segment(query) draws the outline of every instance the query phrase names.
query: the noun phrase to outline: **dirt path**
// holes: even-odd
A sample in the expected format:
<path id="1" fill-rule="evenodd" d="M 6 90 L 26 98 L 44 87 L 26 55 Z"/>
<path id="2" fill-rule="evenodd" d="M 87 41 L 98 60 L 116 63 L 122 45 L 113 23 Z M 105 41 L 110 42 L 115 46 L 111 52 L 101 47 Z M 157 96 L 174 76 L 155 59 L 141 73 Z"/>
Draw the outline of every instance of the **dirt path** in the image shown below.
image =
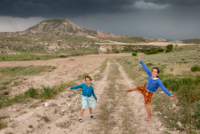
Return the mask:
<path id="1" fill-rule="evenodd" d="M 107 58 L 113 58 L 127 56 L 131 56 L 131 54 L 129 53 L 123 53 L 119 54 L 108 54 L 90 55 L 75 57 L 66 58 L 60 59 L 55 59 L 43 61 L 42 60 L 38 61 L 13 61 L 1 62 L 0 67 L 6 67 L 27 66 L 31 65 L 40 66 L 45 66 L 45 65 L 49 66 L 53 66 L 57 67 L 51 72 L 46 72 L 39 74 L 41 75 L 33 76 L 26 76 L 22 79 L 17 80 L 24 84 L 14 87 L 13 86 L 10 90 L 10 95 L 13 95 L 21 93 L 26 91 L 31 87 L 37 88 L 41 88 L 44 84 L 44 86 L 49 86 L 51 87 L 58 84 L 76 79 L 77 79 L 79 75 L 81 75 L 85 73 L 89 73 L 96 68 L 101 65 L 102 62 Z"/>
<path id="2" fill-rule="evenodd" d="M 55 133 L 64 134 L 80 134 L 78 133 L 86 134 L 91 133 L 95 134 L 104 132 L 105 133 L 122 134 L 120 133 L 143 134 L 160 134 L 165 133 L 166 129 L 161 123 L 154 113 L 152 121 L 143 121 L 143 119 L 146 115 L 146 110 L 144 106 L 143 96 L 138 92 L 125 93 L 125 89 L 129 88 L 134 86 L 134 82 L 128 78 L 121 65 L 114 60 L 110 59 L 107 63 L 106 69 L 102 73 L 97 70 L 90 74 L 93 78 L 100 73 L 104 77 L 101 79 L 92 81 L 95 92 L 98 99 L 98 102 L 93 110 L 93 114 L 98 118 L 94 119 L 89 119 L 89 110 L 86 110 L 83 115 L 83 122 L 81 123 L 78 122 L 79 113 L 81 108 L 81 91 L 79 90 L 66 91 L 62 92 L 54 99 L 41 103 L 36 100 L 33 100 L 24 104 L 17 104 L 1 109 L 0 110 L 1 115 L 11 117 L 8 121 L 8 126 L 0 131 L 0 134 L 7 134 L 11 133 L 16 134 L 30 133 L 37 134 L 57 134 Z M 72 75 L 78 67 L 81 70 L 80 64 L 77 65 L 76 69 L 70 68 L 69 74 Z M 74 60 L 79 63 L 85 58 L 78 57 Z M 97 59 L 95 59 L 90 61 L 90 64 L 95 66 Z M 83 83 L 84 79 L 80 81 L 77 81 L 77 84 Z M 173 134 L 178 134 L 177 132 L 173 132 L 167 131 Z M 42 75 L 47 75 L 52 72 L 48 72 Z M 85 71 L 88 73 L 88 67 Z M 116 56 L 110 57 L 115 59 Z M 89 61 L 85 61 L 86 64 Z M 68 66 L 73 64 L 67 64 Z"/>
<path id="3" fill-rule="evenodd" d="M 152 120 L 148 121 L 144 121 L 143 118 L 145 118 L 147 115 L 146 110 L 144 104 L 144 100 L 142 94 L 140 92 L 134 91 L 136 92 L 132 92 L 128 93 L 129 102 L 132 102 L 133 112 L 135 119 L 136 123 L 135 125 L 136 127 L 137 125 L 135 134 L 159 134 L 163 131 L 167 130 L 162 124 L 160 120 L 156 116 L 153 112 L 152 115 Z M 122 66 L 118 63 L 115 60 L 115 63 L 119 66 L 119 70 L 121 74 L 126 85 L 128 85 L 131 89 L 131 87 L 135 87 L 134 82 L 130 79 L 129 79 L 127 75 L 124 71 Z M 168 131 L 169 132 L 172 134 L 178 134 L 178 132 Z"/>

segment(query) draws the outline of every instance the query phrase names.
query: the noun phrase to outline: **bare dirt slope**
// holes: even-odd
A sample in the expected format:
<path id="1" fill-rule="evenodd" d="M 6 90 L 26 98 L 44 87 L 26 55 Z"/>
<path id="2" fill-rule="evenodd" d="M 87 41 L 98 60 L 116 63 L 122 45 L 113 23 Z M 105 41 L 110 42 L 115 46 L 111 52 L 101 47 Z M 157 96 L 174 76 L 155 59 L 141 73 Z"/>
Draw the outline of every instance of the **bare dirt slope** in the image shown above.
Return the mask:
<path id="1" fill-rule="evenodd" d="M 25 104 L 17 104 L 1 109 L 0 110 L 0 116 L 8 116 L 11 118 L 8 120 L 8 126 L 0 131 L 0 134 L 7 134 L 11 133 L 16 134 L 30 133 L 37 134 L 77 134 L 81 133 L 85 134 L 92 133 L 99 133 L 102 131 L 97 131 L 101 120 L 101 118 L 91 119 L 89 117 L 89 112 L 87 109 L 84 113 L 83 118 L 84 122 L 80 123 L 77 121 L 81 107 L 81 90 L 75 90 L 69 91 L 65 90 L 67 91 L 62 92 L 54 99 L 41 103 L 34 100 Z M 116 85 L 116 100 L 120 99 L 119 102 L 115 107 L 114 113 L 112 114 L 115 125 L 112 130 L 106 133 L 120 134 L 125 132 L 123 129 L 127 122 L 121 116 L 127 113 L 131 113 L 130 119 L 128 125 L 129 130 L 134 130 L 130 132 L 137 134 L 161 134 L 168 130 L 164 126 L 160 125 L 161 123 L 158 118 L 154 115 L 152 121 L 143 121 L 143 119 L 146 115 L 146 112 L 144 108 L 143 96 L 138 92 L 134 92 L 128 93 L 126 98 L 121 98 L 120 94 L 126 94 L 123 89 L 119 88 L 121 83 L 129 87 L 133 87 L 133 81 L 129 79 L 127 75 L 124 71 L 121 65 L 115 61 L 111 63 L 109 59 L 105 71 L 104 72 L 100 72 L 97 70 L 90 74 L 93 77 L 99 73 L 103 76 L 100 80 L 95 80 L 91 83 L 93 83 L 95 93 L 98 99 L 98 102 L 93 110 L 94 115 L 98 117 L 102 109 L 101 108 L 107 87 L 110 84 Z M 65 82 L 72 80 L 77 78 L 80 73 L 89 73 L 100 65 L 105 58 L 113 58 L 123 56 L 128 56 L 131 54 L 121 54 L 117 55 L 98 55 L 78 57 L 73 57 L 74 61 L 70 61 L 70 59 L 61 59 L 45 61 L 15 62 L 17 64 L 13 64 L 13 62 L 3 62 L 0 66 L 39 65 L 56 65 L 57 69 L 52 72 L 43 73 L 42 75 L 38 76 L 28 76 L 26 85 L 29 83 L 34 83 L 35 81 L 35 85 L 40 86 L 41 84 L 52 85 L 62 83 L 61 80 Z M 113 68 L 110 66 L 114 64 L 118 66 L 119 73 L 120 81 L 118 80 L 114 81 L 117 83 L 107 83 L 109 82 L 108 76 Z M 122 111 L 128 107 L 131 109 L 128 111 Z M 81 80 L 76 82 L 79 84 L 85 81 Z M 179 132 L 174 131 L 169 133 L 175 134 Z M 48 79 L 51 83 L 45 83 Z M 54 75 L 54 78 L 49 76 Z M 57 79 L 58 76 L 61 79 Z M 67 72 L 65 75 L 65 70 Z M 113 100 L 108 100 L 111 102 Z M 34 80 L 38 79 L 38 81 Z"/>

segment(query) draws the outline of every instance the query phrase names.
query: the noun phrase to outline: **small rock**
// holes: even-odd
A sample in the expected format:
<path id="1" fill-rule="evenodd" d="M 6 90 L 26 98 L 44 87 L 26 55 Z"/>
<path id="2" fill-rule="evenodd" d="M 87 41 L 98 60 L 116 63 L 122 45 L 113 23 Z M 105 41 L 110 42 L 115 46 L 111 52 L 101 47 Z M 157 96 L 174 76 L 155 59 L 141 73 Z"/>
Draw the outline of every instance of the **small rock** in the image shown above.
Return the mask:
<path id="1" fill-rule="evenodd" d="M 46 101 L 44 104 L 45 107 L 48 107 L 49 105 L 48 101 L 47 103 Z"/>
<path id="2" fill-rule="evenodd" d="M 68 104 L 69 107 L 71 104 Z"/>
<path id="3" fill-rule="evenodd" d="M 175 131 L 178 129 L 174 128 L 172 129 Z"/>
<path id="4" fill-rule="evenodd" d="M 61 112 L 64 112 L 66 110 L 61 110 Z"/>
<path id="5" fill-rule="evenodd" d="M 163 131 L 164 129 L 163 128 L 159 128 L 159 131 Z"/>
<path id="6" fill-rule="evenodd" d="M 176 106 L 173 102 L 172 107 L 174 110 Z"/>
<path id="7" fill-rule="evenodd" d="M 164 116 L 164 118 L 169 118 L 166 116 Z"/>
<path id="8" fill-rule="evenodd" d="M 14 112 L 17 110 L 15 109 L 11 110 Z"/>
<path id="9" fill-rule="evenodd" d="M 165 92 L 161 91 L 158 93 L 162 94 Z"/>
<path id="10" fill-rule="evenodd" d="M 162 125 L 162 123 L 159 123 L 159 127 L 163 126 Z"/>
<path id="11" fill-rule="evenodd" d="M 181 122 L 177 122 L 176 124 L 180 127 L 182 126 Z"/>
<path id="12" fill-rule="evenodd" d="M 62 107 L 60 106 L 62 105 L 58 104 L 59 107 Z"/>

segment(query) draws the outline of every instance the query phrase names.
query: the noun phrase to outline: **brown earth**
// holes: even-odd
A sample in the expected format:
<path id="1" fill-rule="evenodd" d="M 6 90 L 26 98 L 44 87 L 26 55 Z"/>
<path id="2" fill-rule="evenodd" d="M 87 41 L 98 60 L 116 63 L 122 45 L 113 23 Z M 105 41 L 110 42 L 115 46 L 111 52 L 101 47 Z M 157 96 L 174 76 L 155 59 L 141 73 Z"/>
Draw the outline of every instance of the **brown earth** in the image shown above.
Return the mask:
<path id="1" fill-rule="evenodd" d="M 83 117 L 84 121 L 81 123 L 78 122 L 78 117 L 81 107 L 81 94 L 79 90 L 68 91 L 66 90 L 58 95 L 55 99 L 47 100 L 46 102 L 40 103 L 34 100 L 25 104 L 17 104 L 1 109 L 0 110 L 0 116 L 8 116 L 11 118 L 8 120 L 8 126 L 0 131 L 0 134 L 7 134 L 11 133 L 16 134 L 30 133 L 37 134 L 77 134 L 81 133 L 85 134 L 92 133 L 99 133 L 97 132 L 93 132 L 92 129 L 98 127 L 98 119 L 90 119 L 88 110 L 84 111 Z M 98 69 L 90 73 L 93 70 L 99 67 L 103 61 L 107 58 L 115 58 L 125 56 L 129 56 L 132 54 L 103 54 L 101 55 L 91 55 L 79 57 L 73 57 L 62 59 L 56 59 L 44 61 L 23 61 L 1 62 L 0 68 L 1 67 L 26 66 L 31 65 L 49 65 L 58 67 L 54 71 L 48 72 L 43 73 L 38 76 L 26 76 L 26 82 L 22 85 L 18 87 L 11 90 L 11 94 L 21 93 L 28 89 L 28 87 L 32 86 L 37 87 L 41 87 L 41 85 L 50 86 L 56 85 L 61 83 L 70 81 L 78 78 L 78 75 L 85 73 L 89 73 L 93 77 L 98 74 L 102 74 L 103 78 L 99 80 L 95 80 L 92 82 L 94 86 L 94 90 L 97 97 L 98 101 L 95 108 L 93 108 L 93 114 L 98 116 L 101 102 L 101 96 L 105 90 L 105 88 L 107 85 L 107 77 L 110 70 L 111 63 L 108 60 L 106 68 L 102 73 Z M 143 96 L 138 92 L 132 92 L 128 94 L 128 104 L 131 108 L 133 115 L 134 121 L 134 125 L 129 127 L 136 130 L 134 130 L 136 134 L 163 134 L 168 129 L 161 125 L 161 123 L 154 113 L 152 121 L 143 121 L 143 119 L 146 115 L 146 111 L 144 107 L 143 100 Z M 120 64 L 119 65 L 116 61 L 111 64 L 117 64 L 119 68 L 120 74 L 122 78 L 121 82 L 131 87 L 135 86 L 134 85 L 134 81 L 130 80 Z M 117 125 L 110 133 L 117 134 L 123 133 L 122 132 Z M 35 104 L 36 102 L 37 104 L 36 108 L 30 108 L 31 105 Z M 174 131 L 167 131 L 173 134 L 176 134 L 180 132 Z M 124 107 L 122 104 L 117 107 L 119 109 Z M 79 84 L 84 82 L 84 80 L 77 81 Z M 45 121 L 45 117 L 48 117 L 49 121 Z M 115 116 L 117 116 L 121 113 L 115 113 Z"/>

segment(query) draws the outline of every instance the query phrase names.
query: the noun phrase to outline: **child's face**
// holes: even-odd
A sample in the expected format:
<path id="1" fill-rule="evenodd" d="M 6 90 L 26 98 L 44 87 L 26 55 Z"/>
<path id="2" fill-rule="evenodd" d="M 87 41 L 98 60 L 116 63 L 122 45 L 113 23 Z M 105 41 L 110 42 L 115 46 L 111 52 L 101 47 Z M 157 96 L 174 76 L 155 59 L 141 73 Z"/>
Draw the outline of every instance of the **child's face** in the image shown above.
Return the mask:
<path id="1" fill-rule="evenodd" d="M 85 80 L 86 84 L 90 85 L 91 81 L 89 78 L 86 78 Z"/>
<path id="2" fill-rule="evenodd" d="M 153 69 L 151 73 L 152 75 L 152 77 L 156 77 L 160 74 L 158 74 L 158 70 L 157 69 Z"/>

